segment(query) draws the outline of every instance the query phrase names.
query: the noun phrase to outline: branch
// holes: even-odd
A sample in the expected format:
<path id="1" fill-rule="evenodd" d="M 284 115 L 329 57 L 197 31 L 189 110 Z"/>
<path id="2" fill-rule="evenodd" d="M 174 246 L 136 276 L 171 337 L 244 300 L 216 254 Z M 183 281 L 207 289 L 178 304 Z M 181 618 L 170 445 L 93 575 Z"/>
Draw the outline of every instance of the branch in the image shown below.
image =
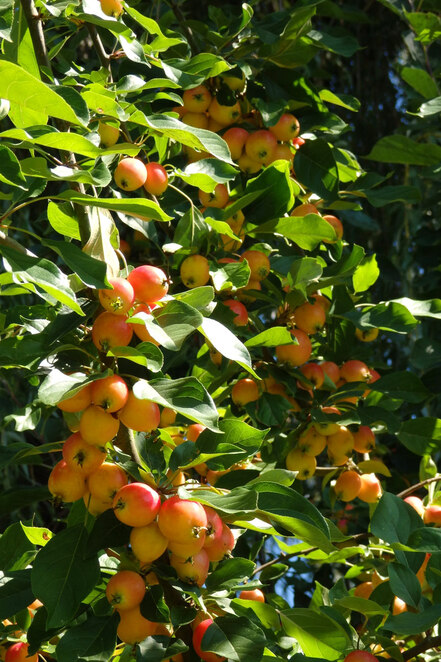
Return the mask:
<path id="1" fill-rule="evenodd" d="M 87 23 L 87 28 L 92 41 L 96 51 L 99 59 L 103 67 L 106 68 L 111 74 L 110 58 L 107 54 L 105 50 L 100 37 L 97 31 L 95 26 L 93 24 Z"/>
<path id="2" fill-rule="evenodd" d="M 42 70 L 44 66 L 49 71 L 51 71 L 51 65 L 48 56 L 43 31 L 42 22 L 39 14 L 34 4 L 33 0 L 21 0 L 21 5 L 25 15 L 32 41 L 35 54 L 43 82 L 51 82 L 50 77 Z"/>
<path id="3" fill-rule="evenodd" d="M 174 1 L 175 0 L 170 0 L 170 5 L 174 14 L 178 20 L 181 28 L 185 33 L 188 41 L 194 53 L 197 54 L 199 53 L 199 49 L 193 35 L 191 28 L 187 24 L 185 17 L 180 8 Z"/>
<path id="4" fill-rule="evenodd" d="M 441 635 L 436 637 L 427 637 L 420 643 L 409 649 L 403 653 L 403 660 L 410 660 L 416 657 L 427 650 L 441 646 Z"/>
<path id="5" fill-rule="evenodd" d="M 416 491 L 425 485 L 433 482 L 440 481 L 441 481 L 441 476 L 437 475 L 436 477 L 429 478 L 414 485 L 408 488 L 397 494 L 398 498 L 404 498 L 409 495 Z"/>

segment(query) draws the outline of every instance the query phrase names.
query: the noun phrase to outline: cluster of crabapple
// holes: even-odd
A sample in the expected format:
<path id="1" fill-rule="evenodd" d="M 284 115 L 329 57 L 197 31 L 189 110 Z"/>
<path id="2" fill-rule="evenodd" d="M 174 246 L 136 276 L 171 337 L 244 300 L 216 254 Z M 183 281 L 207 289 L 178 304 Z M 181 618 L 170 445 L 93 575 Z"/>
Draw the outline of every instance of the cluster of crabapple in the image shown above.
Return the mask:
<path id="1" fill-rule="evenodd" d="M 2 620 L 2 624 L 5 629 L 6 639 L 0 641 L 0 659 L 6 662 L 38 662 L 39 656 L 38 652 L 32 655 L 28 655 L 29 645 L 24 639 L 26 627 L 28 628 L 38 609 L 43 606 L 41 600 L 35 599 L 32 603 L 27 606 L 27 611 L 26 615 L 27 627 L 19 626 L 17 623 L 7 619 Z M 18 640 L 11 643 L 11 639 Z"/>

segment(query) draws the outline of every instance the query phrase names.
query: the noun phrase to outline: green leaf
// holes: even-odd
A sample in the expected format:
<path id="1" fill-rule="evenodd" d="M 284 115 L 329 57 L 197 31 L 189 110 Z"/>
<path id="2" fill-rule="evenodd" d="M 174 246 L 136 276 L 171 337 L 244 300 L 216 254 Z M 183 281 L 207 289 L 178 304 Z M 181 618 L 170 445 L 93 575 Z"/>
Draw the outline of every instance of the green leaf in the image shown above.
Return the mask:
<path id="1" fill-rule="evenodd" d="M 390 615 L 384 624 L 382 629 L 405 636 L 419 634 L 430 629 L 438 622 L 441 617 L 441 605 L 437 604 L 429 607 L 422 612 L 415 614 L 416 613 L 406 612 L 395 616 Z"/>
<path id="2" fill-rule="evenodd" d="M 91 170 L 80 169 L 64 166 L 56 166 L 49 169 L 46 159 L 42 157 L 32 157 L 21 161 L 21 167 L 24 175 L 31 177 L 39 177 L 51 181 L 74 181 L 102 187 L 107 186 L 111 180 L 111 176 L 110 172 L 105 164 L 101 162 L 96 167 Z"/>
<path id="3" fill-rule="evenodd" d="M 237 363 L 252 375 L 258 378 L 252 367 L 251 357 L 246 347 L 229 329 L 219 322 L 210 318 L 203 318 L 203 322 L 199 328 L 199 330 L 215 349 L 227 358 Z"/>
<path id="4" fill-rule="evenodd" d="M 340 106 L 352 111 L 357 112 L 360 108 L 360 103 L 358 99 L 349 95 L 345 94 L 337 94 L 327 89 L 323 89 L 319 91 L 319 96 L 322 101 Z"/>
<path id="5" fill-rule="evenodd" d="M 309 188 L 315 193 L 326 200 L 337 198 L 339 182 L 338 171 L 334 156 L 328 142 L 323 139 L 308 140 L 297 153 L 295 157 L 295 169 L 297 177 L 303 185 Z"/>
<path id="6" fill-rule="evenodd" d="M 441 96 L 438 96 L 422 104 L 419 108 L 418 116 L 423 117 L 429 116 L 441 113 Z"/>
<path id="7" fill-rule="evenodd" d="M 21 112 L 38 109 L 38 112 L 63 120 L 75 125 L 84 126 L 83 121 L 79 119 L 69 104 L 59 95 L 48 86 L 19 66 L 5 60 L 0 60 L 0 98 L 9 100 L 12 106 L 16 108 Z"/>
<path id="8" fill-rule="evenodd" d="M 388 613 L 386 609 L 375 602 L 375 601 L 354 596 L 347 596 L 333 601 L 333 606 L 351 610 L 359 612 L 368 616 L 378 615 L 384 615 Z"/>
<path id="9" fill-rule="evenodd" d="M 34 549 L 34 545 L 29 541 L 22 528 L 21 523 L 17 522 L 8 526 L 0 538 L 0 571 L 4 572 L 18 570 L 26 568 L 32 559 Z"/>
<path id="10" fill-rule="evenodd" d="M 404 306 L 410 311 L 410 313 L 416 317 L 427 317 L 437 319 L 441 319 L 441 299 L 431 299 L 423 301 L 414 300 L 406 297 L 394 300 L 395 302 Z"/>
<path id="11" fill-rule="evenodd" d="M 23 189 L 27 189 L 27 183 L 21 168 L 20 163 L 12 151 L 8 147 L 0 145 L 0 181 L 10 186 L 14 186 Z"/>
<path id="12" fill-rule="evenodd" d="M 376 282 L 380 274 L 375 254 L 370 256 L 366 256 L 362 262 L 357 267 L 353 275 L 353 287 L 355 293 L 366 291 Z"/>
<path id="13" fill-rule="evenodd" d="M 440 551 L 441 535 L 441 529 L 424 526 L 413 531 L 409 537 L 406 545 L 420 552 L 429 553 L 437 553 Z"/>
<path id="14" fill-rule="evenodd" d="M 60 401 L 77 393 L 88 380 L 86 375 L 80 372 L 67 375 L 57 369 L 51 369 L 51 370 L 40 386 L 38 392 L 38 399 L 44 404 L 50 406 L 55 406 Z"/>
<path id="15" fill-rule="evenodd" d="M 60 234 L 73 239 L 80 240 L 81 238 L 78 220 L 70 203 L 66 203 L 58 204 L 49 200 L 47 212 L 49 222 L 53 229 Z"/>
<path id="16" fill-rule="evenodd" d="M 59 532 L 37 555 L 32 572 L 32 588 L 36 597 L 43 602 L 48 612 L 47 627 L 60 627 L 67 624 L 75 615 L 77 610 L 81 603 L 95 586 L 99 579 L 100 573 L 98 559 L 90 555 L 87 545 L 88 535 L 86 528 L 79 524 Z"/>
<path id="17" fill-rule="evenodd" d="M 382 137 L 374 146 L 371 151 L 365 158 L 371 160 L 387 163 L 395 163 L 428 166 L 436 165 L 441 160 L 441 147 L 436 144 L 417 142 L 406 136 L 398 135 Z"/>
<path id="18" fill-rule="evenodd" d="M 241 261 L 239 262 L 229 263 L 223 264 L 211 265 L 210 270 L 210 274 L 214 287 L 217 292 L 224 290 L 230 291 L 235 291 L 240 288 L 244 287 L 248 284 L 250 276 L 250 269 L 246 261 Z"/>
<path id="19" fill-rule="evenodd" d="M 119 347 L 114 347 L 107 352 L 107 356 L 112 356 L 125 359 L 142 366 L 153 372 L 160 372 L 163 366 L 164 360 L 163 354 L 157 346 L 150 342 L 142 342 L 135 348 L 127 346 Z"/>
<path id="20" fill-rule="evenodd" d="M 163 660 L 167 660 L 180 653 L 188 651 L 188 646 L 179 639 L 174 639 L 169 636 L 161 635 L 162 636 L 155 635 L 157 636 L 149 636 L 136 646 L 136 662 L 162 662 Z"/>
<path id="21" fill-rule="evenodd" d="M 3 256 L 6 270 L 14 273 L 14 277 L 19 283 L 35 285 L 49 295 L 53 303 L 59 302 L 64 304 L 76 312 L 80 315 L 84 314 L 77 301 L 74 293 L 70 286 L 69 281 L 67 276 L 61 272 L 55 264 L 48 260 L 16 251 L 3 243 L 0 247 L 0 252 Z M 42 296 L 37 289 L 30 287 L 31 290 Z"/>
<path id="22" fill-rule="evenodd" d="M 361 48 L 356 39 L 348 34 L 343 35 L 336 33 L 319 31 L 317 30 L 310 30 L 307 35 L 314 43 L 325 49 L 335 53 L 340 54 L 346 57 L 351 57 L 355 52 Z"/>
<path id="23" fill-rule="evenodd" d="M 257 658 L 260 660 L 266 644 L 266 639 L 262 630 L 251 621 L 243 617 L 224 616 L 216 618 L 213 624 L 207 629 L 202 639 L 201 646 L 202 650 L 214 652 L 236 662 L 255 662 Z"/>
<path id="24" fill-rule="evenodd" d="M 198 287 L 182 292 L 174 294 L 175 300 L 183 302 L 197 309 L 197 310 L 206 311 L 209 305 L 214 300 L 214 289 L 210 286 L 204 286 Z"/>
<path id="25" fill-rule="evenodd" d="M 96 260 L 101 261 L 106 268 L 106 275 L 108 278 L 119 274 L 119 258 L 115 251 L 114 246 L 115 240 L 117 236 L 117 229 L 111 214 L 106 209 L 102 209 L 92 206 L 88 213 L 89 223 L 89 237 L 82 250 L 88 255 Z"/>
<path id="26" fill-rule="evenodd" d="M 108 509 L 97 517 L 90 532 L 87 544 L 87 547 L 90 555 L 98 554 L 102 550 L 104 550 L 109 547 L 120 547 L 129 543 L 131 528 L 119 521 L 116 517 L 112 509 Z"/>
<path id="27" fill-rule="evenodd" d="M 159 134 L 192 148 L 207 152 L 218 159 L 234 166 L 228 146 L 224 140 L 216 134 L 208 130 L 191 127 L 176 119 L 165 115 L 152 115 L 147 117 L 140 111 L 137 111 L 131 116 L 130 121 L 150 128 Z"/>
<path id="28" fill-rule="evenodd" d="M 125 213 L 145 221 L 153 220 L 162 221 L 168 221 L 172 219 L 160 208 L 158 204 L 144 198 L 97 198 L 93 196 L 82 194 L 72 190 L 67 190 L 54 197 L 57 199 L 68 200 L 75 204 L 79 204 L 85 206 L 90 206 Z"/>
<path id="29" fill-rule="evenodd" d="M 238 210 L 247 207 L 246 218 L 249 223 L 260 226 L 255 232 L 260 232 L 261 224 L 270 219 L 281 217 L 293 207 L 295 193 L 290 175 L 290 167 L 288 161 L 278 161 L 265 168 L 262 173 L 252 179 L 248 180 L 244 194 L 223 213 L 230 216 Z"/>
<path id="30" fill-rule="evenodd" d="M 184 343 L 185 339 L 199 327 L 203 319 L 201 313 L 193 307 L 182 301 L 173 300 L 169 302 L 164 306 L 155 310 L 153 315 L 149 315 L 145 313 L 137 313 L 131 320 L 139 319 L 143 321 L 147 330 L 154 339 L 167 349 L 174 351 L 179 351 Z"/>
<path id="31" fill-rule="evenodd" d="M 420 583 L 414 572 L 412 572 L 408 567 L 396 562 L 388 563 L 387 567 L 390 581 L 390 586 L 393 593 L 395 595 L 409 605 L 415 608 L 417 608 L 422 595 Z"/>
<path id="32" fill-rule="evenodd" d="M 296 608 L 287 610 L 281 614 L 281 619 L 284 631 L 290 636 L 295 638 L 299 643 L 306 656 L 314 656 L 331 661 L 341 659 L 341 651 L 348 647 L 351 642 L 345 629 L 338 623 L 325 614 L 313 611 L 306 608 Z"/>
<path id="33" fill-rule="evenodd" d="M 116 633 L 119 617 L 115 612 L 111 617 L 107 616 L 101 617 L 89 614 L 86 621 L 67 630 L 55 648 L 58 662 L 75 662 L 80 659 L 83 660 L 91 660 L 98 662 L 107 662 L 111 657 L 116 645 Z"/>
<path id="34" fill-rule="evenodd" d="M 395 202 L 402 202 L 406 204 L 416 203 L 421 200 L 421 193 L 419 189 L 413 186 L 401 185 L 394 186 L 388 186 L 365 191 L 365 194 L 368 201 L 375 207 L 382 207 Z"/>
<path id="35" fill-rule="evenodd" d="M 342 313 L 342 317 L 349 320 L 360 328 L 378 328 L 387 331 L 404 334 L 409 333 L 418 323 L 417 321 L 405 306 L 397 302 L 387 302 L 364 308 L 353 309 L 346 313 Z"/>
<path id="36" fill-rule="evenodd" d="M 293 336 L 286 327 L 272 327 L 267 329 L 246 341 L 244 345 L 248 348 L 259 347 L 275 347 L 281 345 L 292 344 L 293 340 Z"/>
<path id="37" fill-rule="evenodd" d="M 30 570 L 22 570 L 10 572 L 0 577 L 0 619 L 4 619 L 12 616 L 24 609 L 35 599 L 31 587 L 31 583 Z"/>
<path id="38" fill-rule="evenodd" d="M 404 14 L 413 29 L 416 33 L 416 40 L 421 42 L 423 44 L 429 44 L 441 37 L 441 19 L 437 15 L 430 12 L 406 12 Z"/>
<path id="39" fill-rule="evenodd" d="M 301 248 L 305 250 L 314 250 L 319 243 L 324 240 L 331 242 L 336 240 L 335 232 L 331 224 L 316 214 L 309 214 L 303 217 L 284 217 L 272 220 L 259 226 L 256 230 L 257 233 L 280 234 L 294 242 Z"/>
<path id="40" fill-rule="evenodd" d="M 213 464 L 216 468 L 225 469 L 229 468 L 234 464 L 253 455 L 259 450 L 268 431 L 266 430 L 257 430 L 241 420 L 233 418 L 225 418 L 219 423 L 219 428 L 223 434 L 220 435 L 210 431 L 205 431 L 201 434 L 196 443 L 196 447 L 204 456 L 209 455 L 217 458 Z M 205 458 L 199 458 L 198 463 L 205 461 Z"/>
<path id="41" fill-rule="evenodd" d="M 218 414 L 217 409 L 210 395 L 198 380 L 193 377 L 185 377 L 172 380 L 166 379 L 156 379 L 149 382 L 140 379 L 134 386 L 133 391 L 137 398 L 150 400 L 162 406 L 169 407 L 182 414 L 191 420 L 202 424 L 214 431 L 218 431 Z"/>
<path id="42" fill-rule="evenodd" d="M 369 386 L 370 390 L 378 391 L 386 394 L 393 398 L 396 398 L 407 402 L 416 403 L 421 402 L 427 398 L 430 394 L 422 382 L 415 374 L 408 371 L 400 371 L 389 374 L 383 377 Z"/>
<path id="43" fill-rule="evenodd" d="M 66 265 L 82 280 L 84 284 L 92 288 L 101 289 L 108 287 L 108 283 L 106 277 L 106 265 L 102 260 L 96 259 L 90 256 L 73 243 L 59 241 L 47 240 L 42 240 L 42 244 L 49 247 L 62 257 Z"/>
<path id="44" fill-rule="evenodd" d="M 441 446 L 441 419 L 430 417 L 422 417 L 408 420 L 403 423 L 397 435 L 399 440 L 411 451 L 419 455 L 423 455 L 430 454 L 439 450 Z"/>
<path id="45" fill-rule="evenodd" d="M 183 170 L 176 170 L 175 173 L 178 177 L 192 186 L 194 186 L 206 192 L 212 192 L 218 183 L 225 183 L 235 178 L 237 174 L 237 169 L 225 162 L 210 158 L 191 163 Z"/>
<path id="46" fill-rule="evenodd" d="M 416 529 L 421 527 L 422 521 L 420 517 L 413 508 L 398 497 L 386 491 L 382 496 L 376 508 L 373 516 L 371 520 L 371 532 L 377 537 L 389 543 L 399 542 L 406 544 L 411 533 Z"/>
<path id="47" fill-rule="evenodd" d="M 213 572 L 209 574 L 206 583 L 207 588 L 209 591 L 225 589 L 234 589 L 238 584 L 242 583 L 244 579 L 250 577 L 256 565 L 253 561 L 243 558 L 232 558 L 220 563 Z"/>
<path id="48" fill-rule="evenodd" d="M 426 99 L 430 99 L 434 97 L 439 93 L 435 82 L 430 75 L 425 69 L 413 67 L 403 67 L 400 73 L 403 80 Z"/>

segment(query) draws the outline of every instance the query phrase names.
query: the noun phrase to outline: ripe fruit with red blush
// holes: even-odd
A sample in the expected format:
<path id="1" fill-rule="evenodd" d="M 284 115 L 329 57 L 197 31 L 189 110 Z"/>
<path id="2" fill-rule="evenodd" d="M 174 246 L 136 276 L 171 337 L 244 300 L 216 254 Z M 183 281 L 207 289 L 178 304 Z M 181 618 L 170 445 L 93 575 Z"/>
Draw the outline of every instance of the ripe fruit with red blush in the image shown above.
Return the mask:
<path id="1" fill-rule="evenodd" d="M 316 421 L 312 424 L 318 432 L 324 436 L 328 436 L 334 434 L 338 431 L 340 427 L 338 423 L 330 422 L 320 422 Z M 329 406 L 331 407 L 322 407 L 321 410 L 324 414 L 341 414 L 340 410 L 335 407 Z"/>
<path id="2" fill-rule="evenodd" d="M 418 497 L 414 496 L 409 496 L 404 498 L 404 501 L 407 503 L 416 510 L 416 511 L 420 516 L 420 517 L 424 519 L 425 509 L 426 509 L 424 504 L 422 500 Z"/>
<path id="3" fill-rule="evenodd" d="M 164 407 L 160 415 L 160 420 L 159 427 L 168 427 L 172 426 L 176 419 L 177 413 L 176 411 L 168 407 Z"/>
<path id="4" fill-rule="evenodd" d="M 114 180 L 118 187 L 128 192 L 135 191 L 144 185 L 147 177 L 147 172 L 144 164 L 140 159 L 128 157 L 122 159 L 117 166 L 114 173 Z"/>
<path id="5" fill-rule="evenodd" d="M 240 104 L 237 102 L 231 106 L 227 106 L 219 104 L 216 98 L 213 98 L 208 109 L 208 112 L 211 118 L 212 118 L 219 124 L 223 126 L 227 126 L 238 120 L 241 114 Z"/>
<path id="6" fill-rule="evenodd" d="M 151 265 L 142 265 L 132 270 L 127 278 L 134 290 L 136 300 L 140 301 L 147 304 L 153 304 L 165 297 L 169 288 L 167 277 L 163 270 L 158 267 Z"/>
<path id="7" fill-rule="evenodd" d="M 243 152 L 246 141 L 249 135 L 248 131 L 240 127 L 230 127 L 222 136 L 223 140 L 228 144 L 230 150 L 231 156 L 233 160 L 238 160 L 241 156 Z"/>
<path id="8" fill-rule="evenodd" d="M 113 347 L 122 346 L 127 346 L 131 341 L 133 334 L 132 326 L 126 322 L 128 315 L 118 315 L 108 312 L 102 312 L 95 320 L 92 327 L 92 340 L 99 351 L 106 352 Z"/>
<path id="9" fill-rule="evenodd" d="M 128 322 L 128 323 L 132 325 L 134 333 L 141 341 L 146 342 L 150 342 L 157 346 L 161 345 L 157 340 L 153 338 L 149 332 L 145 323 L 140 324 L 132 321 L 132 317 L 140 313 L 144 313 L 148 315 L 151 315 L 156 306 L 153 304 L 148 305 L 143 303 L 139 303 L 134 306 L 131 317 Z"/>
<path id="10" fill-rule="evenodd" d="M 269 127 L 270 132 L 274 135 L 277 140 L 281 142 L 287 142 L 292 140 L 297 137 L 300 131 L 300 124 L 296 117 L 290 113 L 284 113 L 275 125 Z"/>
<path id="11" fill-rule="evenodd" d="M 318 302 L 314 301 L 314 303 L 305 302 L 305 303 L 295 309 L 294 316 L 296 327 L 308 334 L 314 334 L 321 330 L 326 321 L 326 314 L 322 307 Z"/>
<path id="12" fill-rule="evenodd" d="M 294 155 L 290 148 L 288 144 L 277 144 L 275 149 L 271 158 L 267 164 L 272 163 L 277 160 L 285 160 L 290 162 L 292 168 L 292 164 Z"/>
<path id="13" fill-rule="evenodd" d="M 377 657 L 365 650 L 355 650 L 350 653 L 345 657 L 344 662 L 378 662 Z"/>
<path id="14" fill-rule="evenodd" d="M 63 458 L 69 468 L 78 472 L 84 476 L 88 475 L 99 468 L 106 458 L 106 454 L 97 447 L 89 444 L 84 441 L 79 432 L 73 434 L 64 442 L 62 450 Z"/>
<path id="15" fill-rule="evenodd" d="M 226 658 L 220 656 L 215 653 L 203 650 L 202 649 L 202 641 L 205 634 L 209 627 L 212 625 L 213 621 L 212 619 L 206 619 L 199 623 L 195 628 L 193 634 L 192 641 L 193 647 L 196 653 L 200 658 L 206 662 L 223 662 Z"/>
<path id="16" fill-rule="evenodd" d="M 144 527 L 151 523 L 156 517 L 161 506 L 160 498 L 158 493 L 147 484 L 136 482 L 124 486 L 117 492 L 113 500 L 113 509 L 116 516 L 120 521 L 129 526 L 136 527 Z"/>
<path id="17" fill-rule="evenodd" d="M 326 297 L 319 293 L 315 293 L 309 298 L 312 298 L 324 308 L 326 314 L 328 313 L 332 305 L 330 300 Z"/>
<path id="18" fill-rule="evenodd" d="M 114 289 L 102 289 L 98 290 L 99 299 L 102 306 L 105 310 L 116 315 L 123 315 L 129 311 L 133 304 L 135 296 L 133 288 L 129 282 L 123 278 L 116 277 L 107 279 Z"/>
<path id="19" fill-rule="evenodd" d="M 197 113 L 202 113 L 207 110 L 212 100 L 212 96 L 208 89 L 203 84 L 198 86 L 184 91 L 183 96 L 183 104 L 187 111 Z"/>
<path id="20" fill-rule="evenodd" d="M 334 462 L 339 466 L 338 458 L 347 457 L 352 453 L 354 445 L 353 435 L 347 427 L 343 426 L 339 426 L 337 431 L 333 434 L 327 436 L 327 440 L 328 454 L 332 462 Z"/>
<path id="21" fill-rule="evenodd" d="M 229 556 L 235 545 L 235 538 L 230 528 L 222 521 L 222 531 L 220 537 L 217 537 L 213 544 L 206 548 L 206 550 L 208 557 L 211 562 L 220 561 Z"/>
<path id="22" fill-rule="evenodd" d="M 276 149 L 277 145 L 277 141 L 273 134 L 269 131 L 264 129 L 261 129 L 249 135 L 245 144 L 245 150 L 248 157 L 254 161 L 264 164 L 271 160 Z"/>
<path id="23" fill-rule="evenodd" d="M 83 501 L 88 512 L 95 517 L 101 514 L 107 510 L 111 508 L 111 500 L 105 500 L 99 499 L 93 496 L 90 491 L 86 491 L 83 497 Z"/>
<path id="24" fill-rule="evenodd" d="M 340 375 L 345 381 L 350 382 L 358 382 L 363 381 L 367 382 L 370 378 L 370 372 L 368 366 L 364 362 L 357 360 L 347 360 L 340 368 Z"/>
<path id="25" fill-rule="evenodd" d="M 324 361 L 320 363 L 321 367 L 326 376 L 336 385 L 340 378 L 340 372 L 339 368 L 337 364 L 331 361 Z"/>
<path id="26" fill-rule="evenodd" d="M 168 186 L 168 174 L 164 167 L 158 163 L 154 162 L 150 162 L 146 164 L 147 178 L 144 184 L 145 190 L 152 195 L 159 196 L 164 193 Z"/>
<path id="27" fill-rule="evenodd" d="M 161 506 L 158 517 L 158 525 L 163 535 L 168 539 L 182 544 L 191 543 L 194 539 L 205 538 L 207 526 L 207 516 L 203 506 L 199 503 L 195 501 L 185 499 L 181 499 L 177 496 L 173 496 L 165 501 Z"/>
<path id="28" fill-rule="evenodd" d="M 312 477 L 314 475 L 317 465 L 316 459 L 314 455 L 307 454 L 303 452 L 298 448 L 295 448 L 290 451 L 287 456 L 285 461 L 286 467 L 289 471 L 297 472 L 296 478 L 299 480 L 305 480 Z"/>
<path id="29" fill-rule="evenodd" d="M 198 194 L 201 204 L 206 207 L 223 208 L 227 203 L 229 199 L 229 193 L 227 188 L 224 184 L 218 183 L 213 191 L 208 193 L 200 189 Z"/>
<path id="30" fill-rule="evenodd" d="M 175 569 L 178 576 L 182 581 L 199 586 L 203 585 L 208 575 L 209 567 L 209 559 L 206 550 L 202 549 L 188 559 L 181 558 L 172 553 L 170 557 L 170 565 Z"/>
<path id="31" fill-rule="evenodd" d="M 207 506 L 203 506 L 207 517 L 207 529 L 204 544 L 204 548 L 206 549 L 214 545 L 218 544 L 222 536 L 223 526 L 223 521 L 215 510 Z"/>
<path id="32" fill-rule="evenodd" d="M 144 597 L 146 590 L 145 582 L 139 573 L 128 570 L 121 570 L 111 577 L 106 587 L 106 596 L 109 603 L 115 608 L 119 610 L 128 610 L 132 609 L 141 603 Z"/>
<path id="33" fill-rule="evenodd" d="M 365 599 L 369 599 L 375 587 L 372 581 L 365 581 L 358 585 L 354 590 L 354 596 L 361 597 Z"/>
<path id="34" fill-rule="evenodd" d="M 319 214 L 317 207 L 311 203 L 302 203 L 296 207 L 291 211 L 290 215 L 296 217 L 301 217 L 305 216 L 309 214 Z"/>
<path id="35" fill-rule="evenodd" d="M 199 436 L 206 428 L 204 425 L 195 423 L 188 426 L 186 434 L 186 439 L 195 443 Z"/>
<path id="36" fill-rule="evenodd" d="M 82 498 L 86 490 L 85 477 L 83 473 L 69 467 L 64 459 L 58 462 L 53 468 L 48 479 L 48 489 L 54 497 L 66 503 L 70 503 Z"/>
<path id="37" fill-rule="evenodd" d="M 60 410 L 65 412 L 74 413 L 82 411 L 86 408 L 91 404 L 91 384 L 89 383 L 80 389 L 76 394 L 61 401 L 56 405 Z"/>
<path id="38" fill-rule="evenodd" d="M 341 240 L 343 236 L 343 226 L 340 220 L 336 216 L 332 215 L 324 215 L 323 218 L 326 221 L 332 226 L 335 232 L 336 236 L 336 240 L 323 239 L 323 242 L 331 244 Z"/>
<path id="39" fill-rule="evenodd" d="M 180 274 L 183 284 L 190 289 L 206 285 L 210 277 L 208 260 L 203 255 L 190 255 L 180 264 Z"/>
<path id="40" fill-rule="evenodd" d="M 375 436 L 372 430 L 369 426 L 359 426 L 358 431 L 352 432 L 354 440 L 354 450 L 361 453 L 368 453 L 372 451 L 375 447 Z"/>
<path id="41" fill-rule="evenodd" d="M 188 126 L 193 126 L 191 127 L 198 128 L 207 129 L 209 124 L 209 120 L 205 113 L 197 113 L 187 112 L 182 118 L 182 122 Z"/>
<path id="42" fill-rule="evenodd" d="M 297 367 L 305 363 L 310 358 L 312 351 L 311 341 L 306 333 L 300 329 L 293 329 L 289 332 L 297 339 L 298 344 L 285 345 L 277 346 L 275 351 L 278 362 L 284 363 L 290 367 Z"/>
<path id="43" fill-rule="evenodd" d="M 245 173 L 246 175 L 250 175 L 254 174 L 258 172 L 262 169 L 262 163 L 251 158 L 244 152 L 238 160 L 238 165 L 241 171 Z"/>
<path id="44" fill-rule="evenodd" d="M 4 661 L 7 662 L 38 662 L 39 653 L 35 653 L 34 655 L 28 656 L 28 652 L 29 644 L 21 641 L 11 645 L 5 652 Z"/>
<path id="45" fill-rule="evenodd" d="M 204 545 L 204 538 L 196 538 L 191 542 L 184 543 L 180 543 L 173 541 L 169 541 L 167 546 L 169 551 L 176 556 L 184 560 L 188 560 L 200 551 Z"/>
<path id="46" fill-rule="evenodd" d="M 251 379 L 245 378 L 238 381 L 233 387 L 231 394 L 232 399 L 235 404 L 241 407 L 251 402 L 258 400 L 259 396 L 259 390 L 257 384 Z"/>
<path id="47" fill-rule="evenodd" d="M 128 398 L 129 392 L 126 382 L 118 375 L 114 374 L 99 380 L 94 381 L 92 384 L 92 403 L 101 407 L 109 413 L 115 412 L 122 408 L 126 403 Z"/>
<path id="48" fill-rule="evenodd" d="M 128 428 L 140 432 L 150 432 L 158 427 L 160 422 L 160 411 L 157 404 L 148 400 L 136 398 L 132 390 L 128 396 L 125 406 L 118 412 L 118 416 L 121 422 Z"/>
<path id="49" fill-rule="evenodd" d="M 87 482 L 88 488 L 92 496 L 97 500 L 111 504 L 115 495 L 119 489 L 128 483 L 128 479 L 124 470 L 116 464 L 109 462 L 104 462 L 96 471 L 89 475 Z"/>
<path id="50" fill-rule="evenodd" d="M 90 405 L 83 413 L 81 418 L 79 431 L 85 442 L 94 446 L 103 447 L 115 437 L 119 429 L 119 420 L 96 405 Z"/>
<path id="51" fill-rule="evenodd" d="M 293 146 L 296 150 L 298 149 L 305 144 L 306 141 L 302 138 L 300 137 L 296 137 L 291 141 Z"/>
<path id="52" fill-rule="evenodd" d="M 433 524 L 437 527 L 441 527 L 441 505 L 434 504 L 430 504 L 425 508 L 423 518 L 425 524 Z"/>
<path id="53" fill-rule="evenodd" d="M 322 385 L 324 381 L 324 372 L 322 368 L 319 364 L 315 363 L 308 363 L 303 365 L 300 369 L 300 371 L 307 380 L 313 384 L 313 388 L 319 389 Z"/>
<path id="54" fill-rule="evenodd" d="M 267 256 L 263 252 L 254 250 L 247 250 L 242 254 L 240 259 L 241 261 L 246 260 L 250 268 L 250 279 L 260 281 L 264 280 L 270 274 L 270 262 Z"/>
<path id="55" fill-rule="evenodd" d="M 235 313 L 235 317 L 233 319 L 233 323 L 237 326 L 246 326 L 248 323 L 248 313 L 246 307 L 240 302 L 234 299 L 229 299 L 222 302 L 222 303 Z"/>
<path id="56" fill-rule="evenodd" d="M 157 523 L 153 521 L 149 524 L 145 526 L 133 528 L 130 534 L 130 544 L 133 552 L 139 561 L 143 564 L 151 563 L 159 558 L 167 549 L 168 541 L 162 534 Z"/>
<path id="57" fill-rule="evenodd" d="M 259 602 L 265 602 L 265 597 L 263 592 L 259 589 L 256 589 L 252 590 L 245 590 L 241 591 L 239 595 L 239 599 L 247 600 L 251 600 Z"/>
<path id="58" fill-rule="evenodd" d="M 362 484 L 358 496 L 358 498 L 367 503 L 375 503 L 381 497 L 382 491 L 381 485 L 378 479 L 375 474 L 371 473 L 372 474 L 364 474 L 360 477 L 362 482 Z"/>
<path id="59" fill-rule="evenodd" d="M 335 483 L 334 490 L 338 498 L 343 501 L 348 502 L 353 500 L 358 496 L 362 482 L 360 476 L 357 472 L 351 470 L 342 472 Z"/>

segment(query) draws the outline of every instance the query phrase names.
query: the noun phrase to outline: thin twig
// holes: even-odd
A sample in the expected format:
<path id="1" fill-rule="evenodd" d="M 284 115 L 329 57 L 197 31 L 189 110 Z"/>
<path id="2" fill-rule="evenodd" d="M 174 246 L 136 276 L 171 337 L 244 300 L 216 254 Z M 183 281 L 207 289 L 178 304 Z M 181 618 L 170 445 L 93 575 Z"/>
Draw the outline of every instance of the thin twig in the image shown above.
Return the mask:
<path id="1" fill-rule="evenodd" d="M 103 67 L 109 71 L 111 77 L 111 67 L 110 63 L 111 61 L 105 50 L 100 37 L 96 29 L 96 28 L 93 24 L 87 23 L 86 25 L 99 59 Z"/>
<path id="2" fill-rule="evenodd" d="M 179 22 L 180 26 L 185 33 L 188 41 L 195 55 L 199 53 L 199 49 L 195 40 L 191 29 L 188 25 L 186 21 L 185 17 L 180 8 L 174 1 L 175 0 L 170 0 L 170 5 L 172 10 Z"/>
<path id="3" fill-rule="evenodd" d="M 403 653 L 403 660 L 410 660 L 416 657 L 420 654 L 430 649 L 435 648 L 441 646 L 441 635 L 436 637 L 427 637 L 420 643 L 409 649 Z"/>
<path id="4" fill-rule="evenodd" d="M 410 494 L 411 494 L 427 484 L 438 481 L 441 481 L 441 477 L 439 474 L 438 476 L 426 479 L 425 480 L 418 483 L 397 494 L 398 498 L 404 498 Z"/>

